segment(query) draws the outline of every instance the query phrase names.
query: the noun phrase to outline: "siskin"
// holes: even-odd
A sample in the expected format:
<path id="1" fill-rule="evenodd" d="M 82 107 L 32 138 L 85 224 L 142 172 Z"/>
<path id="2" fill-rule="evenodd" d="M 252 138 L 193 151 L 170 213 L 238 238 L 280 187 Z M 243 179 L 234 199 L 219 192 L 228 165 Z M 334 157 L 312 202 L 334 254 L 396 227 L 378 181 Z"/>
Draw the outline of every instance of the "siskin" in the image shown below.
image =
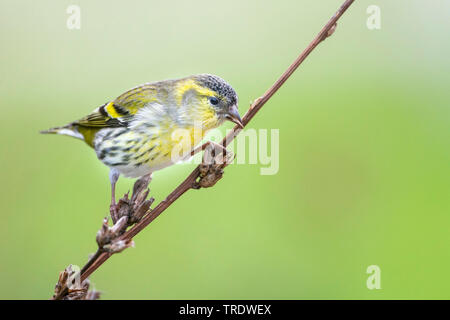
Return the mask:
<path id="1" fill-rule="evenodd" d="M 144 176 L 173 164 L 173 152 L 179 152 L 180 136 L 177 132 L 187 133 L 189 137 L 188 149 L 193 150 L 208 131 L 221 125 L 226 120 L 230 120 L 243 128 L 242 121 L 237 110 L 238 100 L 236 92 L 229 84 L 218 76 L 206 74 L 201 74 L 174 80 L 168 80 L 140 85 L 124 93 L 112 101 L 97 108 L 90 114 L 65 126 L 52 128 L 41 133 L 48 133 L 66 135 L 81 139 L 94 149 L 99 160 L 110 168 L 111 196 L 111 206 L 115 207 L 115 185 L 120 175 L 133 178 Z"/>

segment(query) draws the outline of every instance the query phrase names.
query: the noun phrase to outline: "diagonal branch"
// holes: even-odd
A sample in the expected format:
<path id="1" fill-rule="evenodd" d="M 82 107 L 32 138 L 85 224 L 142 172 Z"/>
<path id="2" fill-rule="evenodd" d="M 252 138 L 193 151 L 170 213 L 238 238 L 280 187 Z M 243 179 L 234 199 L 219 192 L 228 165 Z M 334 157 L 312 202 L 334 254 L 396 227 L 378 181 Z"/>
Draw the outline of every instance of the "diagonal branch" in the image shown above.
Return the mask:
<path id="1" fill-rule="evenodd" d="M 259 98 L 254 101 L 244 116 L 242 120 L 244 128 L 264 105 L 277 91 L 300 65 L 319 44 L 333 33 L 336 27 L 336 24 L 339 19 L 355 0 L 346 0 L 334 15 L 306 48 L 295 60 L 272 86 Z M 199 177 L 200 173 L 200 166 L 197 166 L 185 180 L 168 195 L 166 199 L 161 202 L 130 229 L 121 235 L 118 239 L 128 242 L 152 222 L 174 202 L 192 187 Z M 85 280 L 107 260 L 113 253 L 99 250 L 83 268 L 81 272 L 81 281 Z M 226 147 L 239 133 L 242 129 L 236 125 L 223 140 L 222 145 Z M 53 299 L 61 299 L 67 292 L 67 290 L 63 290 Z"/>

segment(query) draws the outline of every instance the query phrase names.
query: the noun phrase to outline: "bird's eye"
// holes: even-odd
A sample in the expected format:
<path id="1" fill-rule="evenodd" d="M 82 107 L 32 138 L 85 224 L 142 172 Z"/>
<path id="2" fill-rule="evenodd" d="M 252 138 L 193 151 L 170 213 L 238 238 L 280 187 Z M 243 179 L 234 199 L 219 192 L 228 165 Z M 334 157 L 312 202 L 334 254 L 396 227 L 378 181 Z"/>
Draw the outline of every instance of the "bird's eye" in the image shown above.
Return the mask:
<path id="1" fill-rule="evenodd" d="M 219 102 L 218 98 L 214 97 L 210 97 L 209 99 L 211 104 L 213 105 L 217 105 Z"/>

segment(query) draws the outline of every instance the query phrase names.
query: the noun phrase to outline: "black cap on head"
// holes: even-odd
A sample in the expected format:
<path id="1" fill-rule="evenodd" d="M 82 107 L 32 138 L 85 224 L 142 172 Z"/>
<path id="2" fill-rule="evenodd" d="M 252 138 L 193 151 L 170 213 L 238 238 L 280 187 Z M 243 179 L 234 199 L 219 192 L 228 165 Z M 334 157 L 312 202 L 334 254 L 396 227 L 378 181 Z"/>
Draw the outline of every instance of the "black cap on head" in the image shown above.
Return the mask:
<path id="1" fill-rule="evenodd" d="M 218 115 L 236 124 L 242 128 L 244 127 L 237 108 L 238 99 L 237 95 L 235 91 L 226 81 L 219 77 L 214 75 L 206 74 L 196 75 L 195 77 L 198 82 L 203 86 L 217 93 L 221 101 L 216 97 L 212 98 L 216 100 L 210 100 L 213 105 L 215 105 Z"/>
<path id="2" fill-rule="evenodd" d="M 197 81 L 198 81 L 204 86 L 216 92 L 221 96 L 226 99 L 228 106 L 237 105 L 238 100 L 237 95 L 234 89 L 223 79 L 217 76 L 208 74 L 203 74 L 196 76 Z"/>

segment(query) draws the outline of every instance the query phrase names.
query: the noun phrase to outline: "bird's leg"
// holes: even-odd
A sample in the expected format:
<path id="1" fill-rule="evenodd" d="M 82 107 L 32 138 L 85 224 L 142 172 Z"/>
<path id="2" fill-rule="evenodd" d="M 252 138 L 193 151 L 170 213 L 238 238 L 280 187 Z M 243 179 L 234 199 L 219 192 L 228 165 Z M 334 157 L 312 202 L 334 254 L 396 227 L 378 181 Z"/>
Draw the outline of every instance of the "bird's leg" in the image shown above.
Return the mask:
<path id="1" fill-rule="evenodd" d="M 110 180 L 111 184 L 111 199 L 110 210 L 110 214 L 113 215 L 116 213 L 117 209 L 117 205 L 115 199 L 115 190 L 116 184 L 120 175 L 119 171 L 118 171 L 115 169 L 111 169 L 109 175 Z"/>

